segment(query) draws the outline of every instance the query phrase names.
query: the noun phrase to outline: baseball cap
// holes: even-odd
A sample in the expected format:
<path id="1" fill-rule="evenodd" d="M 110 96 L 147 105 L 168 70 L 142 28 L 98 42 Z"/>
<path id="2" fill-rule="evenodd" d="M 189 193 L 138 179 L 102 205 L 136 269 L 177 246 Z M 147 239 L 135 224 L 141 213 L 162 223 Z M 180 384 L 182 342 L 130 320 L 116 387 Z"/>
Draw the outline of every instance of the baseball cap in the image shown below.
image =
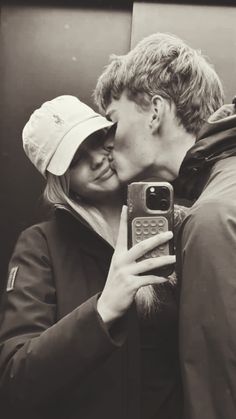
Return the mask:
<path id="1" fill-rule="evenodd" d="M 34 111 L 23 130 L 23 147 L 26 154 L 31 161 L 41 174 L 45 177 L 47 171 L 55 175 L 60 176 L 64 174 L 69 167 L 74 155 L 78 148 L 87 137 L 99 130 L 114 125 L 114 123 L 108 120 L 96 112 L 91 108 L 79 100 L 76 96 L 64 95 L 55 98 L 42 104 L 40 108 Z"/>

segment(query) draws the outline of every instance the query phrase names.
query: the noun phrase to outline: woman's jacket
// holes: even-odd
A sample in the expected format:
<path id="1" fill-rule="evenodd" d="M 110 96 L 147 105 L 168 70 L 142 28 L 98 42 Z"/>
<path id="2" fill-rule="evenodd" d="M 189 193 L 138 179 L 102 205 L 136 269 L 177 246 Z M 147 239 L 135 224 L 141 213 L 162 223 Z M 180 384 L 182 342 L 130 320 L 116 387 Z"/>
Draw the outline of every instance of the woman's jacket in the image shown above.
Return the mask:
<path id="1" fill-rule="evenodd" d="M 108 331 L 96 309 L 97 300 L 104 286 L 113 252 L 113 248 L 86 225 L 64 210 L 57 210 L 53 220 L 30 227 L 21 234 L 14 251 L 10 264 L 7 291 L 4 297 L 0 333 L 0 393 L 7 403 L 4 419 L 11 419 L 15 416 L 33 419 L 61 418 L 72 419 L 112 418 L 117 419 L 138 419 L 140 415 L 140 391 L 139 328 L 135 306 L 131 307 L 126 316 L 120 320 Z M 162 328 L 168 328 L 169 316 L 168 312 Z M 17 408 L 11 414 L 9 406 Z M 161 416 L 167 418 L 171 416 Z"/>

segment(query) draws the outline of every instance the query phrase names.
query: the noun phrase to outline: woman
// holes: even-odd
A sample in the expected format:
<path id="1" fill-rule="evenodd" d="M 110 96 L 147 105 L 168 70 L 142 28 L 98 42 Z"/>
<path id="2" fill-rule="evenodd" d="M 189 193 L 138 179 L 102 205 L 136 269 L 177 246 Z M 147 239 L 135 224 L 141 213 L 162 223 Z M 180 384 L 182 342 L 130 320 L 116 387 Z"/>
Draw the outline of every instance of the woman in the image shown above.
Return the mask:
<path id="1" fill-rule="evenodd" d="M 55 209 L 52 220 L 31 227 L 21 234 L 11 260 L 4 312 L 1 330 L 0 376 L 1 392 L 17 409 L 18 417 L 33 418 L 116 418 L 152 418 L 154 414 L 163 419 L 179 417 L 181 405 L 176 333 L 177 327 L 174 291 L 166 278 L 138 275 L 152 268 L 174 263 L 174 256 L 166 256 L 140 262 L 135 261 L 149 250 L 172 238 L 172 232 L 163 233 L 135 246 L 128 251 L 126 241 L 126 210 L 121 211 L 123 200 L 123 190 L 114 171 L 109 166 L 112 130 L 112 124 L 74 97 L 62 96 L 44 104 L 33 113 L 23 132 L 23 141 L 25 152 L 36 167 L 47 180 L 45 196 Z M 167 281 L 163 291 L 162 302 L 157 309 L 155 286 Z"/>

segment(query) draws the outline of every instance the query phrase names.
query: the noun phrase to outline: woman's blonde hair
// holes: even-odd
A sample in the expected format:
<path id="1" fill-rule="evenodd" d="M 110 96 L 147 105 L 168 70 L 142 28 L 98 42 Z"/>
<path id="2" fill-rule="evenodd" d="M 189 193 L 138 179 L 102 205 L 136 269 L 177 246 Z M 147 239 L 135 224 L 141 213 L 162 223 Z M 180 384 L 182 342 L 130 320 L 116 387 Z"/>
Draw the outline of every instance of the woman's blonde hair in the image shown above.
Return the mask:
<path id="1" fill-rule="evenodd" d="M 114 245 L 114 239 L 112 235 L 108 225 L 106 221 L 98 209 L 84 202 L 80 201 L 79 195 L 73 195 L 70 191 L 70 175 L 68 170 L 63 176 L 56 176 L 50 173 L 47 174 L 47 183 L 45 188 L 43 197 L 46 202 L 53 208 L 61 208 L 70 212 L 77 217 L 82 217 L 97 233 L 108 241 L 112 245 Z"/>

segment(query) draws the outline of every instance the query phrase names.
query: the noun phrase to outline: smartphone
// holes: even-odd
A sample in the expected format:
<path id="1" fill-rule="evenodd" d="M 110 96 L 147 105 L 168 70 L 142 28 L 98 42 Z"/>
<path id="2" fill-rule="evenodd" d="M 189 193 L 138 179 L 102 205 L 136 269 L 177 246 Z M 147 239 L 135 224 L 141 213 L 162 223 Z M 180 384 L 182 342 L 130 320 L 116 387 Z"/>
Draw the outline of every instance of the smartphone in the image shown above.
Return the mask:
<path id="1" fill-rule="evenodd" d="M 173 190 L 172 185 L 167 182 L 134 182 L 128 185 L 127 205 L 128 207 L 128 248 L 130 248 L 141 241 L 146 239 L 152 236 L 169 230 L 173 231 L 174 215 Z M 170 241 L 155 248 L 145 254 L 140 260 L 148 258 L 174 254 L 174 241 L 172 238 Z M 154 274 L 154 275 L 166 277 L 172 274 L 174 270 L 174 265 L 168 265 L 143 273 L 146 274 Z"/>

